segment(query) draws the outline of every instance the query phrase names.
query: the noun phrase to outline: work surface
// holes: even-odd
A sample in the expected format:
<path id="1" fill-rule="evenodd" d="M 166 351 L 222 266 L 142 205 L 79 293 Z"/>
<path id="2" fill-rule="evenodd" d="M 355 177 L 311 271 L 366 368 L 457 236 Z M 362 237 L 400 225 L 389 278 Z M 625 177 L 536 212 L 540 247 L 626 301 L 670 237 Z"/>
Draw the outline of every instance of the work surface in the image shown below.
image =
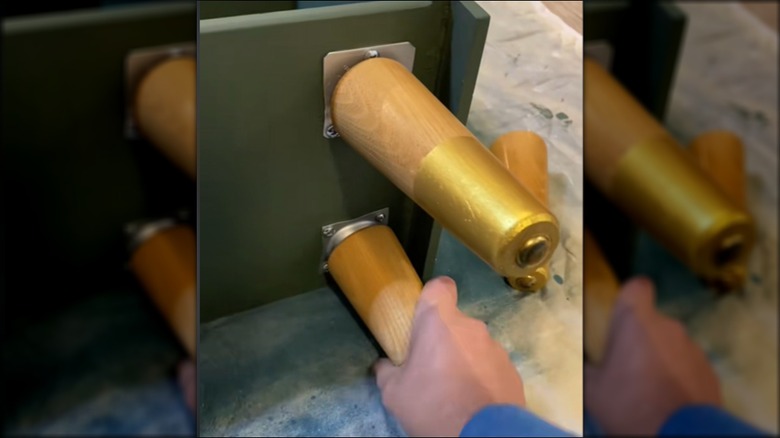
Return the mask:
<path id="1" fill-rule="evenodd" d="M 434 274 L 452 276 L 459 286 L 459 308 L 469 315 L 486 321 L 493 336 L 506 347 L 524 380 L 529 409 L 576 434 L 582 432 L 582 318 L 581 314 L 582 168 L 582 37 L 539 3 L 483 2 L 479 4 L 492 16 L 467 127 L 487 146 L 506 131 L 532 130 L 544 138 L 549 148 L 550 206 L 561 222 L 561 243 L 551 264 L 552 278 L 543 292 L 522 296 L 507 286 L 499 276 L 446 232 L 442 234 Z M 201 383 L 199 396 L 200 434 L 207 435 L 383 436 L 403 434 L 383 408 L 370 368 L 379 353 L 333 290 L 321 289 L 228 317 L 201 326 L 199 377 Z"/>
<path id="2" fill-rule="evenodd" d="M 2 431 L 3 436 L 27 436 L 56 435 L 63 436 L 108 435 L 131 436 L 145 435 L 174 436 L 195 434 L 194 419 L 186 406 L 175 376 L 176 364 L 183 358 L 183 352 L 149 299 L 129 275 L 106 287 L 101 294 L 70 306 L 57 316 L 33 325 L 3 344 L 3 365 L 7 378 L 5 395 L 15 394 L 4 410 L 5 418 Z"/>

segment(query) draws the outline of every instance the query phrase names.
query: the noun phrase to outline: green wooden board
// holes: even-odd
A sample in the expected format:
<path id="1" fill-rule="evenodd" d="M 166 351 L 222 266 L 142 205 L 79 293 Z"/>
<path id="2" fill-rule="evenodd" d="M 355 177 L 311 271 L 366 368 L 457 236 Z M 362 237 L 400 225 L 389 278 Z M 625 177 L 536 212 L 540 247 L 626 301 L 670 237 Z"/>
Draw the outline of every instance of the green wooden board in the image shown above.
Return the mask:
<path id="1" fill-rule="evenodd" d="M 131 277 L 123 268 L 127 257 L 123 227 L 126 222 L 194 205 L 195 185 L 146 142 L 125 140 L 124 135 L 124 58 L 132 49 L 196 40 L 196 6 L 188 2 L 150 4 L 10 18 L 3 21 L 2 62 L 2 131 L 5 201 L 2 215 L 6 232 L 6 306 L 15 310 L 9 317 L 22 321 L 106 288 L 107 281 L 116 281 L 117 276 Z"/>
<path id="2" fill-rule="evenodd" d="M 659 2 L 589 1 L 584 4 L 584 19 L 587 24 L 584 29 L 584 41 L 602 40 L 607 42 L 613 49 L 612 73 L 652 115 L 663 122 L 671 92 L 677 59 L 682 43 L 686 20 L 681 10 L 672 4 Z M 588 202 L 588 207 L 584 213 L 585 224 L 593 233 L 619 278 L 627 278 L 632 272 L 632 258 L 625 255 L 635 253 L 638 231 L 633 221 L 607 199 L 586 180 L 583 193 Z"/>
<path id="3" fill-rule="evenodd" d="M 235 0 L 208 0 L 198 2 L 198 15 L 200 20 L 224 17 L 241 15 L 263 13 L 295 9 L 296 5 L 296 1 L 257 1 Z"/>
<path id="4" fill-rule="evenodd" d="M 465 122 L 487 31 L 488 16 L 472 2 L 462 2 L 455 16 L 450 2 L 372 2 L 210 19 L 200 21 L 198 86 L 199 200 L 199 281 L 200 321 L 205 322 L 327 285 L 324 277 L 318 270 L 321 251 L 320 226 L 348 219 L 389 206 L 391 225 L 424 280 L 430 274 L 439 231 L 428 216 L 340 139 L 329 140 L 322 137 L 323 107 L 322 61 L 327 52 L 408 41 L 417 48 L 413 73 Z"/>

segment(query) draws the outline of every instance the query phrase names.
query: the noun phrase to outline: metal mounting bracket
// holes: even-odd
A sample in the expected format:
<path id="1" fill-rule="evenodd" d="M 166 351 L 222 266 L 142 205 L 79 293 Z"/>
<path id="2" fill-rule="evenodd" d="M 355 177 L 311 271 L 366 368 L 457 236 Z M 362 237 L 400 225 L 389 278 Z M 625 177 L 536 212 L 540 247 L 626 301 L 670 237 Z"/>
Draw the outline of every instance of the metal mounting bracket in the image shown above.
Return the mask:
<path id="1" fill-rule="evenodd" d="M 125 59 L 124 71 L 125 75 L 125 112 L 124 135 L 126 139 L 134 140 L 140 138 L 133 115 L 134 111 L 133 102 L 136 90 L 141 80 L 151 69 L 164 60 L 181 56 L 196 56 L 196 45 L 193 41 L 173 44 L 135 49 L 129 52 Z"/>
<path id="2" fill-rule="evenodd" d="M 323 59 L 324 118 L 323 131 L 323 136 L 328 139 L 340 137 L 332 122 L 330 101 L 335 86 L 341 77 L 353 66 L 364 60 L 379 57 L 392 59 L 399 62 L 411 72 L 414 64 L 415 48 L 409 41 L 391 44 L 372 46 L 354 49 L 330 52 Z"/>
<path id="3" fill-rule="evenodd" d="M 389 208 L 383 208 L 383 209 L 372 212 L 351 220 L 341 221 L 323 226 L 321 230 L 322 236 L 322 243 L 323 249 L 320 264 L 320 273 L 324 273 L 328 272 L 327 260 L 334 249 L 349 236 L 360 230 L 377 225 L 387 225 L 389 221 Z"/>

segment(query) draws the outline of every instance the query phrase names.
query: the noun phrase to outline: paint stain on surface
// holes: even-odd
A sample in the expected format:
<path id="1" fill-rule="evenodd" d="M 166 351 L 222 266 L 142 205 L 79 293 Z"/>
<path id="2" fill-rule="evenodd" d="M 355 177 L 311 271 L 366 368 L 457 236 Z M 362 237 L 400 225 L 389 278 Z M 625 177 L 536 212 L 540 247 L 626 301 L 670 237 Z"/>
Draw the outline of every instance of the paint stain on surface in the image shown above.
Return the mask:
<path id="1" fill-rule="evenodd" d="M 740 117 L 746 120 L 752 121 L 756 121 L 760 126 L 765 126 L 769 123 L 769 119 L 763 112 L 758 110 L 754 111 L 750 109 L 736 103 L 731 103 L 732 107 Z"/>
<path id="2" fill-rule="evenodd" d="M 538 105 L 534 103 L 531 103 L 532 106 L 539 111 L 540 114 L 547 119 L 551 119 L 553 118 L 553 114 L 551 110 L 541 105 Z"/>
<path id="3" fill-rule="evenodd" d="M 568 117 L 568 115 L 562 112 L 558 112 L 555 116 L 557 119 L 561 121 L 564 125 L 564 126 L 568 126 L 572 124 L 573 121 Z"/>
<path id="4" fill-rule="evenodd" d="M 560 285 L 563 284 L 563 279 L 560 275 L 556 274 L 553 277 L 554 281 L 558 284 Z"/>
<path id="5" fill-rule="evenodd" d="M 755 284 L 760 284 L 762 283 L 762 279 L 759 275 L 755 274 L 751 274 L 751 281 Z"/>

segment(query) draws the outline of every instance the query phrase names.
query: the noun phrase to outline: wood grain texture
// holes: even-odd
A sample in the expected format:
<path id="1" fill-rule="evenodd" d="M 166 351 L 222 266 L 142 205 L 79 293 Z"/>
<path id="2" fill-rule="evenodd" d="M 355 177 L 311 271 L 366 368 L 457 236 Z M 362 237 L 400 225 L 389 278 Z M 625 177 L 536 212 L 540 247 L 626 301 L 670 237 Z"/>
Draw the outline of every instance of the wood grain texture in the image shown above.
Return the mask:
<path id="1" fill-rule="evenodd" d="M 512 131 L 502 135 L 490 146 L 490 150 L 518 181 L 545 207 L 549 207 L 548 180 L 548 165 L 547 148 L 543 139 L 531 131 Z M 522 290 L 541 290 L 549 279 L 549 263 L 538 268 L 533 275 L 535 281 L 530 286 L 521 279 L 508 279 L 511 286 Z"/>
<path id="2" fill-rule="evenodd" d="M 466 127 L 410 72 L 401 64 L 394 60 L 383 58 L 374 58 L 359 63 L 348 71 L 335 86 L 331 101 L 334 126 L 342 138 L 385 175 L 398 187 L 408 195 L 412 197 L 413 182 L 422 159 L 435 147 L 449 138 L 466 136 L 473 137 Z"/>
<path id="3" fill-rule="evenodd" d="M 699 135 L 691 141 L 689 149 L 695 160 L 716 184 L 722 190 L 741 208 L 746 209 L 746 179 L 745 170 L 744 147 L 740 139 L 733 132 L 722 130 L 713 130 Z"/>
<path id="4" fill-rule="evenodd" d="M 582 1 L 542 1 L 541 3 L 551 12 L 558 16 L 560 18 L 570 27 L 581 35 L 583 31 L 583 6 Z"/>
<path id="5" fill-rule="evenodd" d="M 170 160 L 194 179 L 196 175 L 196 63 L 193 57 L 185 56 L 174 58 L 164 61 L 150 70 L 141 80 L 137 89 L 134 101 L 134 111 L 139 131 Z"/>
<path id="6" fill-rule="evenodd" d="M 617 298 L 620 285 L 617 278 L 591 233 L 586 228 L 584 232 L 583 247 L 583 294 L 584 348 L 589 361 L 596 363 L 600 362 L 605 352 L 613 309 Z"/>
<path id="7" fill-rule="evenodd" d="M 347 298 L 393 363 L 399 365 L 403 363 L 407 355 L 415 307 L 423 286 L 396 236 L 388 226 L 379 225 L 360 230 L 349 236 L 333 250 L 328 260 L 329 271 Z"/>
<path id="8" fill-rule="evenodd" d="M 191 357 L 195 357 L 196 345 L 196 241 L 194 230 L 190 227 L 181 225 L 159 231 L 141 244 L 131 257 L 130 266 L 151 299 Z"/>
<path id="9" fill-rule="evenodd" d="M 609 193 L 616 165 L 625 152 L 639 142 L 661 138 L 670 139 L 669 135 L 663 126 L 606 70 L 598 63 L 586 57 L 584 61 L 584 166 L 586 176 L 601 190 Z"/>
<path id="10" fill-rule="evenodd" d="M 543 139 L 531 131 L 512 131 L 501 136 L 491 145 L 490 150 L 520 183 L 543 205 L 548 206 L 549 202 L 548 187 L 548 169 L 547 148 Z"/>

